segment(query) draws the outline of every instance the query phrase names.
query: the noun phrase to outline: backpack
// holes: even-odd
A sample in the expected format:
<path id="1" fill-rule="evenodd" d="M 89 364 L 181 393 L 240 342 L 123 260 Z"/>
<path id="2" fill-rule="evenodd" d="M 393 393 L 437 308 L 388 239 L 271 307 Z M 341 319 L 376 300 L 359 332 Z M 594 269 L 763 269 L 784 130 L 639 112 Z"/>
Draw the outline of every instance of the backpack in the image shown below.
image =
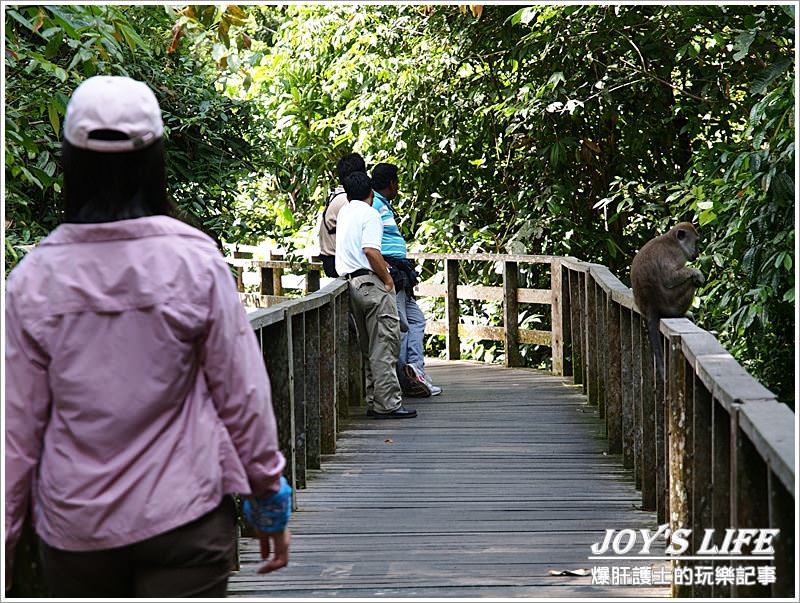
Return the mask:
<path id="1" fill-rule="evenodd" d="M 345 191 L 338 191 L 338 193 L 335 189 L 330 192 L 326 201 L 325 206 L 322 217 L 322 222 L 327 231 L 329 235 L 334 235 L 336 232 L 336 228 L 334 225 L 332 228 L 327 225 L 326 218 L 327 212 L 332 201 L 339 195 L 346 195 Z"/>

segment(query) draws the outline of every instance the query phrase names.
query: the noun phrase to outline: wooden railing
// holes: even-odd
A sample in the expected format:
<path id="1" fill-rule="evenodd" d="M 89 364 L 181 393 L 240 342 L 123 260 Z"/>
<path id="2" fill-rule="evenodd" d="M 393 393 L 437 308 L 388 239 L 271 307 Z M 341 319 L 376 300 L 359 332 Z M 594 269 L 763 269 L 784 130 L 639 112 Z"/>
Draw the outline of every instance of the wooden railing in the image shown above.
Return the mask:
<path id="1" fill-rule="evenodd" d="M 445 297 L 445 320 L 428 322 L 428 332 L 445 335 L 447 358 L 459 359 L 461 336 L 504 341 L 506 365 L 520 365 L 519 344 L 534 343 L 551 347 L 553 374 L 572 376 L 605 421 L 609 453 L 620 454 L 642 494 L 642 509 L 656 511 L 660 523 L 669 523 L 671 529 L 692 528 L 691 551 L 698 547 L 706 529 L 714 529 L 718 545 L 726 528 L 776 528 L 781 531 L 775 542 L 776 582 L 770 586 L 675 586 L 677 596 L 790 596 L 794 593 L 795 475 L 795 417 L 792 411 L 752 377 L 731 356 L 712 335 L 686 319 L 662 320 L 660 325 L 667 367 L 665 380 L 658 379 L 646 333 L 631 291 L 605 267 L 568 257 L 477 254 L 411 254 L 417 261 L 443 262 L 445 285 L 420 284 L 418 295 Z M 293 460 L 292 474 L 300 488 L 305 482 L 305 467 L 317 466 L 316 445 L 308 434 L 315 429 L 317 383 L 332 383 L 331 367 L 315 379 L 317 325 L 335 325 L 335 359 L 339 363 L 335 369 L 338 413 L 330 410 L 331 401 L 320 402 L 320 416 L 333 417 L 361 401 L 361 368 L 353 334 L 346 331 L 346 290 L 339 280 L 318 293 L 254 313 L 254 329 L 265 316 L 264 355 L 274 383 L 283 446 Z M 462 324 L 459 319 L 459 303 L 462 298 L 503 302 L 503 327 Z M 458 284 L 459 266 L 459 262 L 502 262 L 502 286 L 489 287 Z M 518 325 L 520 303 L 549 306 L 551 331 L 522 330 Z M 519 264 L 544 264 L 550 267 L 550 289 L 518 288 Z M 249 263 L 262 271 L 262 295 L 266 296 L 276 269 L 289 269 L 283 262 Z M 293 266 L 302 273 L 319 270 L 316 264 Z M 298 390 L 298 373 L 303 375 L 311 392 Z M 303 344 L 301 332 L 311 339 Z"/>
<path id="2" fill-rule="evenodd" d="M 683 527 L 693 530 L 690 551 L 697 550 L 706 529 L 715 529 L 715 544 L 720 545 L 726 528 L 776 528 L 781 531 L 775 541 L 776 582 L 770 586 L 673 586 L 676 596 L 793 596 L 795 581 L 795 414 L 752 377 L 731 356 L 712 335 L 686 319 L 661 320 L 660 328 L 667 366 L 665 381 L 657 377 L 644 323 L 634 303 L 632 292 L 603 266 L 566 258 L 560 260 L 560 280 L 562 305 L 561 328 L 564 335 L 564 373 L 581 385 L 591 404 L 597 405 L 607 427 L 609 452 L 621 454 L 624 466 L 631 469 L 642 496 L 642 509 L 657 511 L 659 523 L 669 523 L 672 530 Z"/>
<path id="3" fill-rule="evenodd" d="M 561 307 L 560 270 L 552 270 L 553 263 L 558 264 L 560 257 L 539 255 L 455 254 L 422 253 L 413 253 L 407 256 L 420 262 L 430 261 L 443 263 L 445 285 L 422 283 L 415 289 L 418 296 L 445 297 L 445 321 L 427 321 L 425 332 L 445 336 L 447 358 L 453 360 L 460 359 L 460 338 L 466 337 L 505 342 L 504 363 L 508 366 L 521 366 L 520 344 L 536 344 L 550 347 L 552 351 L 552 365 L 554 374 L 563 374 L 563 351 L 560 315 Z M 499 301 L 503 303 L 503 326 L 465 324 L 460 321 L 459 300 Z M 502 262 L 502 286 L 489 287 L 459 284 L 459 262 Z M 550 331 L 525 329 L 519 327 L 519 307 L 521 303 L 537 304 L 548 307 L 552 326 Z M 521 264 L 542 264 L 551 268 L 550 288 L 544 289 L 519 288 L 519 268 Z"/>
<path id="4" fill-rule="evenodd" d="M 360 387 L 362 378 L 360 351 L 348 325 L 348 301 L 347 282 L 336 280 L 320 290 L 298 299 L 286 299 L 268 307 L 250 312 L 248 316 L 259 341 L 271 383 L 273 404 L 277 421 L 280 447 L 287 461 L 285 475 L 295 489 L 306 487 L 307 469 L 319 469 L 322 455 L 334 453 L 341 419 L 348 416 L 348 407 L 363 404 Z"/>

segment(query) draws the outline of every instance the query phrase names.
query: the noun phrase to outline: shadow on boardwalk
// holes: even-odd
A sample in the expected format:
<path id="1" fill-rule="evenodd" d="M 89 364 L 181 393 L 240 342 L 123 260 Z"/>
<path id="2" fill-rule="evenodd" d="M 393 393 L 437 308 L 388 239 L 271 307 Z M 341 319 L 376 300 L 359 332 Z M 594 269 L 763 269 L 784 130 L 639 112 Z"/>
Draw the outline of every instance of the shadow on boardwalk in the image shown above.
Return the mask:
<path id="1" fill-rule="evenodd" d="M 254 539 L 242 542 L 242 569 L 230 579 L 229 594 L 233 596 L 282 597 L 524 597 L 669 596 L 668 587 L 591 585 L 591 577 L 551 577 L 547 570 L 587 568 L 600 564 L 643 565 L 647 562 L 594 562 L 587 560 L 590 544 L 601 539 L 606 528 L 655 528 L 655 514 L 638 510 L 640 497 L 619 456 L 604 454 L 606 446 L 597 412 L 580 393 L 561 378 L 533 371 L 462 362 L 430 361 L 430 374 L 445 390 L 440 397 L 406 402 L 419 410 L 419 418 L 401 421 L 379 421 L 358 417 L 349 421 L 340 435 L 336 455 L 324 459 L 322 471 L 310 473 L 309 488 L 298 493 L 299 509 L 292 521 L 293 537 L 290 566 L 271 576 L 257 576 L 258 546 Z"/>

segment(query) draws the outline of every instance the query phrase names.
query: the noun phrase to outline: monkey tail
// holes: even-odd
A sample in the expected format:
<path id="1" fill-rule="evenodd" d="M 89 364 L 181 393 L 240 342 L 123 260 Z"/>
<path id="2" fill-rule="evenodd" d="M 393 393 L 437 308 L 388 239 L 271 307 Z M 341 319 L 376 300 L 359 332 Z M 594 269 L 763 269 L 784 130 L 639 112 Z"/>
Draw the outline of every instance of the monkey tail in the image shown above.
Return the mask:
<path id="1" fill-rule="evenodd" d="M 659 318 L 653 318 L 647 320 L 647 326 L 649 341 L 655 359 L 656 369 L 659 377 L 663 382 L 665 379 L 664 361 L 660 336 L 659 335 Z"/>

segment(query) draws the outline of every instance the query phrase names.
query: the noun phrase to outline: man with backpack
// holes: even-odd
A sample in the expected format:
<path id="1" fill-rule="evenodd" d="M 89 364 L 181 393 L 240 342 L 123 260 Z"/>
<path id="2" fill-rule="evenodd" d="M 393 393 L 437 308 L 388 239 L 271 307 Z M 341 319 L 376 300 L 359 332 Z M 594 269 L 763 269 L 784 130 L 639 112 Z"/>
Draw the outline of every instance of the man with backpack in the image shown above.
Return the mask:
<path id="1" fill-rule="evenodd" d="M 341 157 L 337 163 L 336 168 L 339 185 L 329 193 L 320 222 L 319 233 L 320 256 L 326 276 L 334 278 L 339 276 L 335 268 L 336 236 L 337 221 L 339 212 L 348 202 L 343 183 L 350 174 L 357 172 L 366 172 L 365 161 L 359 153 L 351 153 Z"/>

